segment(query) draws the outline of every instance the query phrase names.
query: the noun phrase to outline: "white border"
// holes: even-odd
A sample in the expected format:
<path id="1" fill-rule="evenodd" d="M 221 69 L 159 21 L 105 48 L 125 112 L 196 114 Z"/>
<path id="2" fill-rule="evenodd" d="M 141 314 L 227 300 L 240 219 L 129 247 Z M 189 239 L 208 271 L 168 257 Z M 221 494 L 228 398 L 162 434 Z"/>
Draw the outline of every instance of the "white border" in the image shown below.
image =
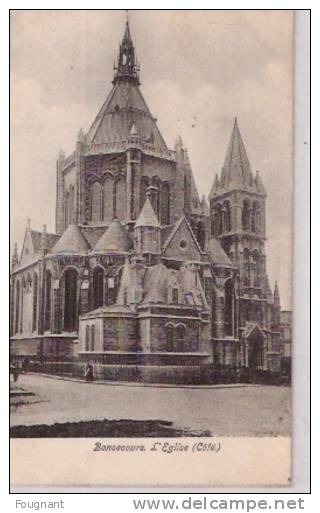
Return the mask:
<path id="1" fill-rule="evenodd" d="M 294 255 L 294 335 L 295 339 L 294 354 L 294 416 L 295 420 L 294 431 L 294 485 L 289 492 L 301 493 L 308 491 L 308 424 L 309 360 L 308 356 L 309 340 L 308 330 L 309 322 L 309 264 L 309 157 L 308 85 L 309 81 L 308 36 L 308 11 L 298 11 L 296 18 L 296 35 L 295 92 L 296 96 L 295 127 L 295 208 Z M 45 7 L 45 2 L 35 1 L 27 7 L 22 1 L 16 1 L 12 7 L 9 2 L 2 1 L 0 41 L 2 62 L 1 97 L 3 104 L 2 112 L 8 112 L 7 100 L 8 96 L 8 88 L 5 72 L 8 68 L 8 8 L 119 8 L 116 2 L 92 2 L 90 7 L 80 0 L 76 2 L 58 1 Z M 2 195 L 0 204 L 2 225 L 3 250 L 1 254 L 1 269 L 3 273 L 0 318 L 2 329 L 2 342 L 6 344 L 8 323 L 7 284 L 8 256 L 4 241 L 9 239 L 8 232 L 7 161 L 6 149 L 8 145 L 6 116 L 4 116 L 1 137 L 3 147 L 2 176 Z M 256 2 L 248 2 L 241 6 L 234 2 L 224 2 L 222 6 L 205 4 L 197 5 L 193 2 L 175 3 L 163 1 L 160 8 L 257 8 Z M 106 504 L 106 496 L 88 496 L 90 503 L 84 500 L 87 496 L 66 496 L 66 503 L 77 507 L 77 511 L 81 511 L 90 504 L 91 508 L 99 504 L 98 498 L 102 497 Z M 2 422 L 1 440 L 6 442 L 1 449 L 2 461 L 7 462 L 8 449 L 7 445 L 7 424 Z M 121 509 L 118 496 L 108 496 L 112 500 L 108 500 L 108 506 L 116 506 L 117 510 Z M 128 2 L 126 7 L 149 8 L 147 2 Z M 292 4 L 279 6 L 279 2 L 269 1 L 267 8 L 293 8 Z M 8 495 L 7 479 L 3 479 L 1 484 L 2 498 Z M 12 511 L 15 497 L 9 497 L 5 510 Z M 7 389 L 6 373 L 2 373 L 2 391 Z M 2 418 L 7 414 L 7 404 L 5 400 Z M 228 491 L 243 493 L 244 490 L 228 489 Z M 267 490 L 288 493 L 288 489 L 282 490 Z M 226 493 L 225 489 L 211 491 Z M 210 491 L 201 489 L 201 494 Z M 130 503 L 121 500 L 122 505 Z M 303 139 L 307 144 L 299 144 Z M 2 365 L 6 365 L 6 358 Z M 47 491 L 54 492 L 53 488 Z M 31 495 L 25 498 L 32 499 Z"/>

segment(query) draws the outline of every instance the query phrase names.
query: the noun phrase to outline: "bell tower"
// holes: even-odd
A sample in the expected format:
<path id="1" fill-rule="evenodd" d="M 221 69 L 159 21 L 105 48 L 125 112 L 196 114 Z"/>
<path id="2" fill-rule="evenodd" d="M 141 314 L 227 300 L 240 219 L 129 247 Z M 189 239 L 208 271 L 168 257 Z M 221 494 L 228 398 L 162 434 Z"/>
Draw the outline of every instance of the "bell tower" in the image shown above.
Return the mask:
<path id="1" fill-rule="evenodd" d="M 210 237 L 218 240 L 220 244 L 231 260 L 240 270 L 240 293 L 242 298 L 246 298 L 242 306 L 242 322 L 248 321 L 259 320 L 263 325 L 265 316 L 262 302 L 251 302 L 251 298 L 260 299 L 266 299 L 266 273 L 265 250 L 266 231 L 265 224 L 265 207 L 266 193 L 258 171 L 253 175 L 251 167 L 239 128 L 237 118 L 235 118 L 234 124 L 225 160 L 220 176 L 216 175 L 209 195 L 210 207 Z"/>

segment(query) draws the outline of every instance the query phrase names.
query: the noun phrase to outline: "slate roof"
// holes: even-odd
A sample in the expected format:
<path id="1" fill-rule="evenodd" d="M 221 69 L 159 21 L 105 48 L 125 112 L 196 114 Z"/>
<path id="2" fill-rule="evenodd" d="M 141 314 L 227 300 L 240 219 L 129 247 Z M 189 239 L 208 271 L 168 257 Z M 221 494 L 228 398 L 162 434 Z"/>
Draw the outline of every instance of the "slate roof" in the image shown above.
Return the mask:
<path id="1" fill-rule="evenodd" d="M 42 232 L 33 230 L 30 230 L 31 237 L 34 248 L 34 251 L 37 252 L 39 251 L 41 246 L 41 242 Z M 51 233 L 46 233 L 47 243 L 47 248 L 50 250 L 59 239 L 60 237 L 59 235 Z"/>
<path id="2" fill-rule="evenodd" d="M 225 159 L 222 169 L 220 179 L 216 176 L 209 195 L 209 198 L 213 197 L 220 189 L 240 188 L 244 187 L 255 192 L 265 194 L 265 190 L 258 172 L 254 178 L 243 140 L 239 128 L 237 118 L 235 118 L 234 124 Z"/>
<path id="3" fill-rule="evenodd" d="M 135 125 L 137 133 L 143 141 L 150 140 L 155 147 L 163 150 L 167 150 L 167 146 L 156 124 L 156 120 L 152 116 L 148 107 L 140 91 L 139 86 L 129 81 L 123 80 L 116 82 L 95 119 L 86 136 L 87 142 L 96 144 L 122 141 L 128 138 L 133 124 Z"/>
<path id="4" fill-rule="evenodd" d="M 176 226 L 175 224 L 171 224 L 173 225 L 169 225 L 162 227 L 161 228 L 161 245 L 163 248 L 167 240 Z"/>
<path id="5" fill-rule="evenodd" d="M 250 183 L 250 179 L 252 175 L 251 167 L 246 151 L 240 132 L 237 120 L 235 117 L 234 125 L 225 160 L 223 168 L 226 170 L 226 182 L 227 184 L 233 181 L 245 183 Z"/>
<path id="6" fill-rule="evenodd" d="M 151 203 L 148 197 L 147 197 L 142 209 L 135 224 L 135 228 L 142 226 L 156 227 L 160 229 L 160 225 Z"/>
<path id="7" fill-rule="evenodd" d="M 105 232 L 106 230 L 106 226 L 100 226 L 96 227 L 88 225 L 86 227 L 82 226 L 81 229 L 82 234 L 83 234 L 92 249 L 94 247 Z"/>
<path id="8" fill-rule="evenodd" d="M 168 270 L 165 265 L 161 263 L 147 269 L 143 284 L 145 293 L 143 303 L 167 303 L 167 286 Z"/>
<path id="9" fill-rule="evenodd" d="M 127 252 L 132 248 L 132 242 L 128 234 L 118 219 L 115 219 L 107 229 L 102 236 L 98 241 L 94 247 L 93 250 L 94 253 Z"/>
<path id="10" fill-rule="evenodd" d="M 90 248 L 89 244 L 81 232 L 80 228 L 74 224 L 70 224 L 60 238 L 53 247 L 50 253 L 53 254 L 77 254 L 86 253 Z"/>
<path id="11" fill-rule="evenodd" d="M 212 259 L 213 263 L 216 264 L 221 264 L 229 266 L 233 266 L 233 264 L 221 246 L 218 240 L 213 238 L 210 238 L 208 242 L 207 250 Z"/>

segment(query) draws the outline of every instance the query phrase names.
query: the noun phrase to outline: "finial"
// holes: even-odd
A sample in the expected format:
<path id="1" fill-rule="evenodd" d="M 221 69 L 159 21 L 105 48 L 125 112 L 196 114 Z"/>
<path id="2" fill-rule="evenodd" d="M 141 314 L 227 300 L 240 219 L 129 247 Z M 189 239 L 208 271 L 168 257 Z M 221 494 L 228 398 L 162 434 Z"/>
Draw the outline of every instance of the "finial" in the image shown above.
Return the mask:
<path id="1" fill-rule="evenodd" d="M 27 219 L 27 229 L 30 230 L 31 228 L 31 220 L 29 216 Z"/>
<path id="2" fill-rule="evenodd" d="M 82 129 L 81 127 L 78 133 L 78 141 L 81 142 L 84 140 L 84 134 Z"/>
<path id="3" fill-rule="evenodd" d="M 182 148 L 183 146 L 183 141 L 181 135 L 178 135 L 177 140 L 176 138 L 175 145 L 176 147 L 179 146 Z"/>
<path id="4" fill-rule="evenodd" d="M 44 253 L 45 253 L 48 248 L 47 247 L 47 227 L 45 223 L 43 226 L 43 230 L 41 235 L 40 248 Z"/>
<path id="5" fill-rule="evenodd" d="M 65 152 L 61 147 L 58 154 L 58 158 L 62 160 L 65 158 Z"/>

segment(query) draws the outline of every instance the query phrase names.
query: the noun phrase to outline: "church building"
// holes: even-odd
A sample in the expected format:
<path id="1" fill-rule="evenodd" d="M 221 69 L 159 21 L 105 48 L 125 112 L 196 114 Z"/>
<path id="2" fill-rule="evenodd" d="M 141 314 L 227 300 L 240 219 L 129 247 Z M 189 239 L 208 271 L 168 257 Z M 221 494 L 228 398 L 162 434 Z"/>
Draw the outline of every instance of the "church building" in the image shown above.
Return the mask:
<path id="1" fill-rule="evenodd" d="M 250 368 L 279 372 L 282 354 L 280 297 L 277 284 L 272 294 L 268 281 L 265 252 L 266 226 L 265 212 L 266 192 L 258 172 L 252 170 L 236 118 L 221 173 L 213 175 L 213 183 L 208 199 L 199 197 L 188 154 L 181 137 L 177 138 L 173 151 L 169 149 L 141 93 L 138 64 L 128 22 L 127 22 L 114 72 L 111 90 L 87 133 L 80 130 L 73 152 L 69 155 L 60 150 L 56 167 L 56 233 L 33 230 L 28 221 L 21 253 L 15 248 L 12 260 L 11 285 L 11 355 L 41 360 L 92 361 L 105 365 L 133 365 L 177 368 L 210 365 L 217 368 Z"/>

